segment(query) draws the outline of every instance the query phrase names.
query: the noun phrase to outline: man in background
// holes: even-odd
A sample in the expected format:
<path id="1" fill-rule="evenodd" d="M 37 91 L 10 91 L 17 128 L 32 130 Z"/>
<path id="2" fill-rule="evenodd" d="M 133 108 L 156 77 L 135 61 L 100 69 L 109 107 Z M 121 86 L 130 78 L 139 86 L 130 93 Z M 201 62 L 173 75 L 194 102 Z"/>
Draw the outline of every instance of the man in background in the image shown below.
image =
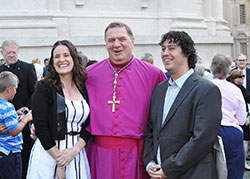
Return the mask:
<path id="1" fill-rule="evenodd" d="M 150 53 L 144 53 L 142 57 L 141 56 L 141 60 L 151 64 L 154 64 L 154 59 L 152 54 Z"/>
<path id="2" fill-rule="evenodd" d="M 45 58 L 44 61 L 43 73 L 43 77 L 45 77 L 48 71 L 49 58 Z"/>

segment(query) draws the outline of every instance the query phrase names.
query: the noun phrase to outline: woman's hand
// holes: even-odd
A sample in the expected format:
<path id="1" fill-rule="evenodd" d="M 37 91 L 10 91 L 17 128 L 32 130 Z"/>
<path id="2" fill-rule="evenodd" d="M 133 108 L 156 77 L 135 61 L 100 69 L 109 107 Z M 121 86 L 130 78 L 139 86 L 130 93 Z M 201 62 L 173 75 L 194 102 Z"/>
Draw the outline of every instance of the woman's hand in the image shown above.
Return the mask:
<path id="1" fill-rule="evenodd" d="M 74 158 L 78 153 L 75 149 L 74 147 L 66 149 L 65 149 L 57 154 L 57 157 L 56 162 L 59 167 L 64 167 L 68 165 Z"/>
<path id="2" fill-rule="evenodd" d="M 60 167 L 64 167 L 68 165 L 80 151 L 84 148 L 86 144 L 84 140 L 81 138 L 80 138 L 76 145 L 71 148 L 65 149 L 57 154 L 56 161 L 57 165 Z"/>

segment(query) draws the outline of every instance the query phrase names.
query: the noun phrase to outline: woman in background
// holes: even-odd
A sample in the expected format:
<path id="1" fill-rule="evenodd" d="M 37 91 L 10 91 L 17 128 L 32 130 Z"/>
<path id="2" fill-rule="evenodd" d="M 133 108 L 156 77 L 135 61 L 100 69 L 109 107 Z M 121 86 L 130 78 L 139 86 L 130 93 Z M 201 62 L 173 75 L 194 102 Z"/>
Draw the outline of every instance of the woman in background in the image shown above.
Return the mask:
<path id="1" fill-rule="evenodd" d="M 39 58 L 34 58 L 31 63 L 34 65 L 36 71 L 37 79 L 39 82 L 43 77 L 43 67 Z"/>
<path id="2" fill-rule="evenodd" d="M 214 77 L 212 81 L 218 86 L 221 92 L 222 98 L 222 115 L 223 113 L 221 124 L 221 129 L 219 134 L 222 138 L 226 157 L 228 173 L 228 179 L 242 179 L 244 174 L 245 162 L 244 150 L 243 143 L 243 129 L 239 126 L 244 124 L 246 119 L 246 111 L 245 102 L 242 94 L 240 89 L 237 86 L 225 80 L 229 74 L 231 67 L 232 62 L 230 57 L 222 54 L 217 54 L 213 59 L 210 68 Z"/>
<path id="3" fill-rule="evenodd" d="M 238 69 L 234 70 L 230 73 L 230 81 L 236 85 L 238 87 L 239 87 L 243 95 L 246 105 L 246 112 L 248 112 L 248 107 L 247 103 L 250 103 L 250 94 L 247 90 L 243 85 L 245 76 L 243 72 L 240 70 L 236 70 Z M 245 170 L 246 170 L 250 171 L 250 166 L 247 164 L 246 159 L 247 152 L 249 140 L 249 121 L 250 123 L 249 118 L 247 118 L 246 123 L 242 126 L 241 126 L 243 130 L 244 141 L 245 159 Z"/>

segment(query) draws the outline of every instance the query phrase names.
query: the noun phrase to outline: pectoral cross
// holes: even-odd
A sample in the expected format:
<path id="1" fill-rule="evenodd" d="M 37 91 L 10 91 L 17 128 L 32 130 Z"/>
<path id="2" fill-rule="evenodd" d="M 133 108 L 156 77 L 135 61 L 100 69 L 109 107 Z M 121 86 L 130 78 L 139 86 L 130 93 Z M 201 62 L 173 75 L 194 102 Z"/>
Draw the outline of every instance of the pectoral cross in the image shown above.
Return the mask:
<path id="1" fill-rule="evenodd" d="M 108 101 L 108 104 L 112 104 L 112 112 L 115 112 L 115 104 L 120 104 L 120 101 L 117 100 L 116 102 L 116 98 L 117 84 L 117 80 L 119 73 L 120 73 L 132 63 L 134 59 L 133 55 L 132 58 L 130 62 L 117 72 L 113 66 L 112 65 L 110 61 L 110 59 L 108 59 L 108 62 L 113 71 L 114 71 L 115 75 L 115 79 L 113 83 L 114 83 L 113 99 L 112 101 Z"/>
<path id="2" fill-rule="evenodd" d="M 120 101 L 117 100 L 116 102 L 116 96 L 114 93 L 113 98 L 113 100 L 112 101 L 108 101 L 108 104 L 112 104 L 112 112 L 115 112 L 115 104 L 120 104 Z"/>

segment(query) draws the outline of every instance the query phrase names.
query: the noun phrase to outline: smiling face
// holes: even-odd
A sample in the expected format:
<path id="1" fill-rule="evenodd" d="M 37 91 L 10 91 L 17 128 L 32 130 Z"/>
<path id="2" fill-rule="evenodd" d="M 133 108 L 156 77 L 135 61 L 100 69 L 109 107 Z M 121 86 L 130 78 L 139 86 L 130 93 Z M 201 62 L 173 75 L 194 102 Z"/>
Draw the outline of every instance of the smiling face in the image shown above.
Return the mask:
<path id="1" fill-rule="evenodd" d="M 59 45 L 54 49 L 53 56 L 53 64 L 56 71 L 59 75 L 60 76 L 66 75 L 67 74 L 71 74 L 72 76 L 72 72 L 74 64 L 73 59 L 71 55 L 67 46 L 63 45 Z"/>
<path id="2" fill-rule="evenodd" d="M 243 55 L 238 56 L 238 58 L 236 60 L 236 64 L 239 69 L 242 70 L 246 67 L 247 63 L 247 60 L 246 56 L 242 54 Z"/>
<path id="3" fill-rule="evenodd" d="M 172 77 L 174 80 L 178 78 L 182 75 L 189 70 L 188 62 L 188 58 L 187 56 L 183 54 L 181 47 L 174 43 L 169 43 L 169 40 L 166 40 L 162 45 L 161 57 L 165 68 L 168 72 L 170 72 Z"/>
<path id="4" fill-rule="evenodd" d="M 132 50 L 134 46 L 134 38 L 130 36 L 124 27 L 115 27 L 107 30 L 106 35 L 106 47 L 108 51 L 110 59 L 116 64 L 122 64 L 128 62 L 132 55 Z"/>

